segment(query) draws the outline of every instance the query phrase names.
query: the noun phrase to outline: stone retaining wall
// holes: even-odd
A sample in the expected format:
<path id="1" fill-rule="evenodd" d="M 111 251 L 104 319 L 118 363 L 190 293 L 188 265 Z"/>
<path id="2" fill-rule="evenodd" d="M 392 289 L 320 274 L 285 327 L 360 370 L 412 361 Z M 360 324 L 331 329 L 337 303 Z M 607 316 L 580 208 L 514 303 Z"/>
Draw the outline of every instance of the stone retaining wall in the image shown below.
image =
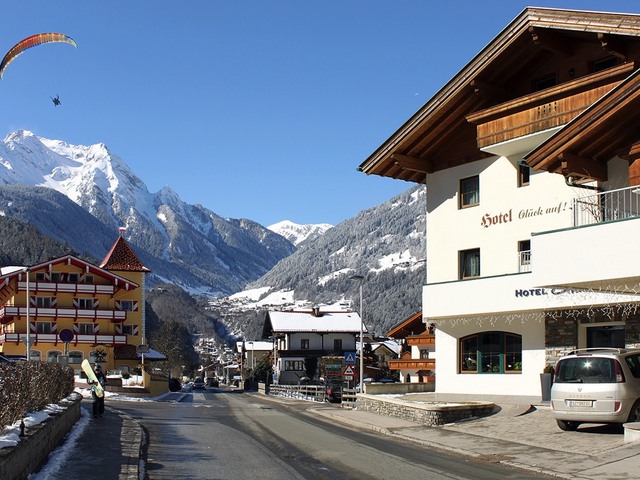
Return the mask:
<path id="1" fill-rule="evenodd" d="M 41 424 L 25 429 L 25 435 L 16 447 L 0 449 L 0 480 L 22 480 L 27 479 L 29 474 L 37 470 L 44 462 L 50 453 L 59 445 L 81 415 L 80 406 L 82 398 L 80 397 L 61 412 L 50 414 L 51 418 Z"/>
<path id="2" fill-rule="evenodd" d="M 369 411 L 375 413 L 404 419 L 431 426 L 442 425 L 462 420 L 484 416 L 491 414 L 495 407 L 495 403 L 485 402 L 470 402 L 450 404 L 408 402 L 391 398 L 379 398 L 365 394 L 358 394 L 356 406 L 357 410 Z"/>

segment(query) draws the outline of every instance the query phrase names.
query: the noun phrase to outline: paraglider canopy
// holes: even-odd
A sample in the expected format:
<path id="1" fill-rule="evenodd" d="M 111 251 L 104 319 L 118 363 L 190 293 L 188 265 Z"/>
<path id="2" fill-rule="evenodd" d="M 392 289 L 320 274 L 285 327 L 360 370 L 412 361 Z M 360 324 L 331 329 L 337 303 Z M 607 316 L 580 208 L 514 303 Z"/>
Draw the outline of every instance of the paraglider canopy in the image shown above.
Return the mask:
<path id="1" fill-rule="evenodd" d="M 8 65 L 27 49 L 41 44 L 57 42 L 67 43 L 77 48 L 76 42 L 70 37 L 61 33 L 40 33 L 26 38 L 20 41 L 9 50 L 0 63 L 0 79 L 1 79 Z"/>

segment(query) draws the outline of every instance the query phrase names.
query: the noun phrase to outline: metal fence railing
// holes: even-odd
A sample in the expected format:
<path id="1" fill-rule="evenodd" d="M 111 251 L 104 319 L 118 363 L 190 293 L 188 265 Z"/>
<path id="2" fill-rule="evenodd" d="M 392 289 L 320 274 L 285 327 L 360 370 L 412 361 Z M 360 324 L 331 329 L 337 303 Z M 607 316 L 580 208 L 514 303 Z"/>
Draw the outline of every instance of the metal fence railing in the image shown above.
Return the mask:
<path id="1" fill-rule="evenodd" d="M 270 395 L 297 399 L 315 402 L 323 402 L 327 399 L 326 388 L 321 385 L 270 385 L 268 391 Z M 341 402 L 343 406 L 354 407 L 356 402 L 356 389 L 342 389 Z"/>
<path id="2" fill-rule="evenodd" d="M 573 223 L 575 227 L 631 218 L 640 217 L 640 187 L 635 186 L 626 188 L 601 192 L 595 194 L 574 199 L 573 204 L 574 219 Z"/>
<path id="3" fill-rule="evenodd" d="M 321 385 L 269 385 L 269 394 L 284 397 L 317 402 L 325 402 L 325 387 Z"/>

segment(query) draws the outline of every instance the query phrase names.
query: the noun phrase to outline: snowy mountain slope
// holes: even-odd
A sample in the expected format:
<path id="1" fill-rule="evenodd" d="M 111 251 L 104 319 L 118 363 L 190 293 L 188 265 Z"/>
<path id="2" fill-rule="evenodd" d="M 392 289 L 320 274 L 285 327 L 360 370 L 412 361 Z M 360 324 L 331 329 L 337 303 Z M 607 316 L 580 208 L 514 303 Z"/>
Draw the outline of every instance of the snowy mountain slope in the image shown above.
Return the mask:
<path id="1" fill-rule="evenodd" d="M 297 224 L 288 220 L 285 220 L 269 226 L 267 228 L 289 240 L 294 246 L 299 247 L 321 236 L 333 226 L 329 224 L 311 224 L 303 225 Z"/>
<path id="2" fill-rule="evenodd" d="M 416 186 L 384 203 L 359 213 L 356 217 L 338 224 L 323 235 L 282 260 L 259 280 L 248 285 L 247 289 L 224 300 L 229 308 L 235 311 L 276 308 L 297 308 L 313 304 L 338 306 L 347 304 L 359 311 L 359 283 L 349 278 L 354 275 L 364 275 L 363 288 L 364 320 L 369 330 L 382 335 L 393 326 L 421 309 L 422 286 L 426 276 L 425 247 L 425 186 Z M 231 331 L 258 331 L 258 325 L 245 326 L 240 319 L 237 324 L 228 326 Z"/>
<path id="3" fill-rule="evenodd" d="M 21 130 L 7 136 L 0 144 L 0 184 L 48 187 L 62 193 L 102 223 L 116 237 L 119 227 L 126 227 L 126 239 L 155 258 L 175 265 L 188 275 L 172 275 L 168 278 L 160 275 L 162 281 L 179 284 L 188 290 L 192 288 L 200 292 L 212 295 L 233 293 L 265 273 L 280 260 L 293 252 L 296 248 L 284 238 L 250 220 L 224 219 L 200 205 L 190 205 L 182 201 L 168 186 L 156 193 L 150 193 L 144 183 L 131 171 L 123 160 L 110 152 L 104 144 L 86 146 L 70 145 L 61 141 L 41 138 L 28 131 Z M 29 223 L 37 221 L 38 211 L 23 214 L 23 220 Z"/>

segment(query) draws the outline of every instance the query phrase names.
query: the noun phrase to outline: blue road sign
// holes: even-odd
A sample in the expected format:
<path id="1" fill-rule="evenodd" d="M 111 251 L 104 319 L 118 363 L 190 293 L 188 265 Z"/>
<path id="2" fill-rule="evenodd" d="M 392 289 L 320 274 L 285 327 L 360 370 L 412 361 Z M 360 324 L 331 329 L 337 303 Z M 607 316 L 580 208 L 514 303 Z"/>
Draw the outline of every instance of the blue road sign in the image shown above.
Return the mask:
<path id="1" fill-rule="evenodd" d="M 355 364 L 356 362 L 356 352 L 345 352 L 345 363 L 349 364 L 350 363 Z"/>

